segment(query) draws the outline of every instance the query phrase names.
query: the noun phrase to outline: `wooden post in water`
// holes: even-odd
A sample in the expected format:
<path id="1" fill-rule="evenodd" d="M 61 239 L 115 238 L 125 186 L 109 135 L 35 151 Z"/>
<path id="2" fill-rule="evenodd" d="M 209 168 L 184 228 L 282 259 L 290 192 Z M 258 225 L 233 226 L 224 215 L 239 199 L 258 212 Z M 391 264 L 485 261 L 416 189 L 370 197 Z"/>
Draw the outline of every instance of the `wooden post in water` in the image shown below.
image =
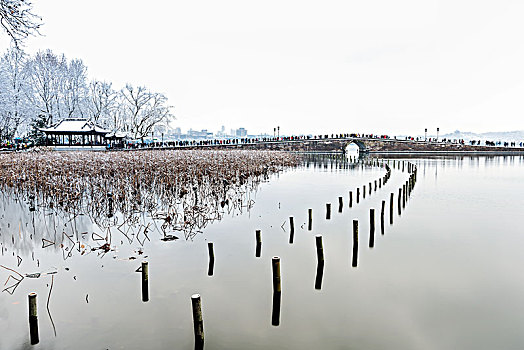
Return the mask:
<path id="1" fill-rule="evenodd" d="M 367 186 L 363 185 L 363 198 L 365 198 L 366 194 L 366 187 Z"/>
<path id="2" fill-rule="evenodd" d="M 272 258 L 272 263 L 273 283 L 273 290 L 276 294 L 281 292 L 281 285 L 280 264 L 280 259 L 277 255 Z"/>
<path id="3" fill-rule="evenodd" d="M 369 247 L 372 248 L 374 247 L 375 231 L 375 210 L 376 209 L 372 208 L 370 210 L 370 230 Z"/>
<path id="4" fill-rule="evenodd" d="M 374 180 L 374 191 L 377 191 L 377 180 Z"/>
<path id="5" fill-rule="evenodd" d="M 261 238 L 261 230 L 256 230 L 256 248 L 255 255 L 257 258 L 261 256 L 261 243 L 262 245 Z"/>
<path id="6" fill-rule="evenodd" d="M 312 229 L 312 209 L 310 209 L 312 208 L 308 209 L 308 230 L 311 231 Z"/>
<path id="7" fill-rule="evenodd" d="M 360 192 L 360 188 L 355 189 L 357 190 L 356 195 L 356 202 L 359 203 Z"/>
<path id="8" fill-rule="evenodd" d="M 193 294 L 191 297 L 192 304 L 193 318 L 194 329 L 195 343 L 195 349 L 203 349 L 204 341 L 204 336 L 203 319 L 201 303 L 201 298 L 199 294 Z"/>
<path id="9" fill-rule="evenodd" d="M 215 259 L 214 255 L 213 242 L 208 242 L 209 261 L 208 270 L 208 276 L 212 276 L 214 272 L 214 263 Z"/>
<path id="10" fill-rule="evenodd" d="M 329 220 L 331 217 L 331 203 L 326 203 L 326 220 Z"/>
<path id="11" fill-rule="evenodd" d="M 379 178 L 379 188 L 383 187 L 382 186 L 382 178 Z"/>
<path id="12" fill-rule="evenodd" d="M 371 195 L 372 191 L 372 184 L 373 183 L 369 182 L 369 195 Z"/>
<path id="13" fill-rule="evenodd" d="M 294 218 L 292 217 L 290 217 L 290 229 L 289 244 L 293 244 L 294 240 Z"/>
<path id="14" fill-rule="evenodd" d="M 142 298 L 143 302 L 148 302 L 149 300 L 148 279 L 148 263 L 147 261 L 143 261 L 141 265 L 141 271 L 142 291 Z"/>
<path id="15" fill-rule="evenodd" d="M 324 262 L 323 244 L 321 235 L 316 235 L 315 238 L 316 242 L 317 260 L 319 262 Z"/>
<path id="16" fill-rule="evenodd" d="M 213 259 L 214 261 L 214 251 L 213 242 L 208 242 L 208 247 L 209 259 Z"/>
<path id="17" fill-rule="evenodd" d="M 357 267 L 358 261 L 358 220 L 353 220 L 353 248 L 352 265 L 353 267 Z"/>
<path id="18" fill-rule="evenodd" d="M 349 204 L 348 204 L 351 209 L 353 202 L 353 192 L 351 191 L 349 191 Z"/>
<path id="19" fill-rule="evenodd" d="M 402 201 L 402 207 L 405 208 L 406 198 L 406 187 L 405 183 L 402 187 L 403 192 Z"/>
<path id="20" fill-rule="evenodd" d="M 31 293 L 28 295 L 29 315 L 30 338 L 31 345 L 35 345 L 39 343 L 38 317 L 37 312 L 37 293 Z"/>
<path id="21" fill-rule="evenodd" d="M 339 207 L 338 211 L 340 214 L 343 210 L 343 197 L 338 197 L 339 201 Z"/>

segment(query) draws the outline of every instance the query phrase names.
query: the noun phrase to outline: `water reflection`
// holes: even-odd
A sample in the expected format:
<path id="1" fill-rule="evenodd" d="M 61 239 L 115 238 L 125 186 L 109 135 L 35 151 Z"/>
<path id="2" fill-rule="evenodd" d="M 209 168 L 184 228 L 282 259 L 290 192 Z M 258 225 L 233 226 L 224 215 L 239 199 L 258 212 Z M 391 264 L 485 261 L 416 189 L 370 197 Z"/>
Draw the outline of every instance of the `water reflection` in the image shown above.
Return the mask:
<path id="1" fill-rule="evenodd" d="M 280 321 L 281 301 L 281 292 L 279 291 L 275 291 L 273 292 L 272 305 L 272 311 L 271 322 L 272 326 L 278 326 L 280 325 Z"/>
<path id="2" fill-rule="evenodd" d="M 87 251 L 80 266 L 88 266 L 87 260 L 98 264 L 97 254 L 106 255 L 104 263 L 116 256 L 114 266 L 130 256 L 122 252 L 125 246 L 132 246 L 127 248 L 148 248 L 145 254 L 154 254 L 154 267 L 166 275 L 163 283 L 155 278 L 152 302 L 142 305 L 138 296 L 132 294 L 133 301 L 142 306 L 134 309 L 132 304 L 129 310 L 115 310 L 116 315 L 107 315 L 107 318 L 99 322 L 111 326 L 133 311 L 169 336 L 160 336 L 162 341 L 169 342 L 165 339 L 176 335 L 176 342 L 191 332 L 180 324 L 191 323 L 186 320 L 191 316 L 179 311 L 184 310 L 184 304 L 172 299 L 181 299 L 188 290 L 197 289 L 210 295 L 209 311 L 206 323 L 213 327 L 212 338 L 208 338 L 208 347 L 210 346 L 209 339 L 215 343 L 224 340 L 219 337 L 230 337 L 231 348 L 239 348 L 253 339 L 253 331 L 260 332 L 260 344 L 253 345 L 253 348 L 281 348 L 305 328 L 316 334 L 303 335 L 308 342 L 303 348 L 317 348 L 328 343 L 334 332 L 321 324 L 315 324 L 315 317 L 305 318 L 301 311 L 308 305 L 314 305 L 314 310 L 324 310 L 333 316 L 334 323 L 344 324 L 351 310 L 365 322 L 378 322 L 373 316 L 362 317 L 358 305 L 365 305 L 372 314 L 377 309 L 368 302 L 368 298 L 361 298 L 360 287 L 372 293 L 384 286 L 396 285 L 392 280 L 399 278 L 404 282 L 405 269 L 398 273 L 395 269 L 390 270 L 387 261 L 391 253 L 398 253 L 398 249 L 409 249 L 408 244 L 403 244 L 405 248 L 395 248 L 395 244 L 382 245 L 381 238 L 391 243 L 399 242 L 399 235 L 389 234 L 389 229 L 393 233 L 396 227 L 388 228 L 388 237 L 373 234 L 373 246 L 376 244 L 381 248 L 371 253 L 367 248 L 360 251 L 360 266 L 354 273 L 343 273 L 348 270 L 348 253 L 352 253 L 351 265 L 356 268 L 358 264 L 358 233 L 353 244 L 353 251 L 349 252 L 348 219 L 357 218 L 364 222 L 364 245 L 367 238 L 367 219 L 369 206 L 376 206 L 405 176 L 397 172 L 392 177 L 392 183 L 365 201 L 366 206 L 356 205 L 350 211 L 346 208 L 342 215 L 336 215 L 328 222 L 321 220 L 325 202 L 336 200 L 341 194 L 347 193 L 348 189 L 368 183 L 370 176 L 380 175 L 378 169 L 361 171 L 355 180 L 351 172 L 341 173 L 342 176 L 334 180 L 343 184 L 330 193 L 282 201 L 282 206 L 276 214 L 268 209 L 278 207 L 274 204 L 280 202 L 282 197 L 288 197 L 285 191 L 276 191 L 278 195 L 269 198 L 278 197 L 278 202 L 264 202 L 264 195 L 267 195 L 273 187 L 273 182 L 257 194 L 257 205 L 260 206 L 249 217 L 241 215 L 227 216 L 227 219 L 219 224 L 211 225 L 204 235 L 195 236 L 194 242 L 181 240 L 176 243 L 159 242 L 159 237 L 169 237 L 162 234 L 162 230 L 155 230 L 155 220 L 145 215 L 145 224 L 139 231 L 142 219 L 136 223 L 130 222 L 120 228 L 127 236 L 112 228 L 108 231 L 86 226 L 85 230 L 77 227 L 78 239 L 71 237 L 72 230 L 69 230 L 73 222 L 68 223 L 67 237 L 62 237 L 62 224 L 56 225 L 57 238 L 64 242 L 64 249 L 57 249 L 53 234 L 47 236 L 50 242 L 42 241 L 42 245 L 50 244 L 46 249 L 58 252 L 74 250 L 66 263 L 73 264 L 71 257 L 80 257 L 83 248 L 74 242 L 89 243 L 96 251 Z M 285 265 L 286 291 L 294 296 L 293 300 L 286 299 L 284 325 L 288 334 L 276 340 L 270 337 L 271 332 L 267 313 L 271 307 L 271 325 L 280 326 L 281 292 L 277 291 L 272 294 L 272 306 L 268 294 L 265 299 L 262 292 L 268 281 L 259 284 L 259 277 L 262 276 L 266 268 L 260 270 L 261 259 L 253 259 L 252 233 L 257 228 L 264 228 L 265 253 L 268 256 L 281 253 L 291 258 L 286 260 L 294 263 Z M 307 220 L 306 208 L 310 206 L 318 213 L 315 229 L 324 233 L 329 245 L 329 263 L 326 267 L 322 261 L 317 260 L 314 287 L 317 292 L 309 291 L 316 297 L 313 300 L 309 294 L 299 292 L 313 282 L 313 265 L 311 260 L 311 247 L 304 248 L 303 242 L 312 242 L 302 237 L 313 237 L 306 233 L 302 224 Z M 220 250 L 219 255 L 222 257 L 219 271 L 214 278 L 207 278 L 204 272 L 206 253 L 205 244 L 211 237 Z M 291 228 L 289 237 L 278 229 L 280 223 L 291 215 L 295 215 L 298 223 L 296 232 L 300 237 L 292 246 L 287 245 L 288 238 L 293 243 L 295 230 Z M 351 293 L 356 297 L 337 306 L 325 296 L 338 293 L 337 289 L 351 290 Z M 246 281 L 247 283 L 240 282 L 250 296 L 225 305 L 221 302 L 233 294 L 239 281 Z M 293 178 L 288 172 L 281 180 L 285 181 L 290 193 L 300 191 L 300 187 L 290 188 L 299 181 L 297 178 L 305 174 L 300 172 Z M 89 304 L 90 309 L 85 311 L 90 317 L 98 319 L 103 315 L 103 306 L 95 302 Z M 231 311 L 231 323 L 235 325 L 235 332 L 231 332 L 231 326 L 222 324 L 220 317 L 214 316 L 223 314 L 224 307 Z M 136 346 L 143 348 L 147 339 L 154 339 L 156 335 L 146 330 L 144 336 L 133 336 Z M 80 333 L 78 325 L 71 326 L 71 335 L 61 335 L 58 349 L 63 349 L 62 344 Z M 334 341 L 334 346 L 343 345 L 355 340 L 354 334 L 344 333 L 340 341 Z M 329 276 L 338 276 L 335 287 L 329 280 L 323 285 L 324 268 Z M 355 343 L 358 348 L 374 348 L 367 343 L 372 336 L 361 337 L 364 347 L 357 341 Z M 61 309 L 58 325 L 68 324 L 67 314 Z M 255 257 L 261 257 L 261 238 L 256 238 Z M 209 277 L 214 273 L 214 258 L 209 258 L 207 269 Z M 108 346 L 115 344 L 117 333 L 105 336 L 101 342 L 109 339 Z M 131 334 L 132 327 L 129 321 L 122 321 L 124 332 Z M 379 300 L 377 297 L 372 304 L 389 306 L 387 297 Z M 249 322 L 236 322 L 246 316 L 245 310 L 254 310 L 258 312 L 250 312 Z M 115 281 L 98 281 L 84 273 L 93 285 Z M 125 283 L 125 268 L 118 268 L 120 278 Z M 166 317 L 157 307 L 163 302 L 161 309 L 165 310 Z M 408 240 L 410 231 L 407 231 L 402 238 Z M 381 231 L 384 232 L 384 223 L 381 215 Z M 380 340 L 388 338 L 374 335 L 372 337 Z M 403 307 L 410 308 L 412 304 L 404 302 Z M 189 348 L 182 343 L 174 347 Z M 137 252 L 132 256 L 136 258 L 143 256 Z M 104 245 L 109 243 L 109 249 L 106 253 Z M 175 292 L 180 298 L 170 298 Z M 80 224 L 83 217 L 77 218 L 77 224 Z M 135 279 L 131 288 L 137 288 Z M 409 313 L 418 311 L 418 309 L 409 309 Z M 90 348 L 100 348 L 99 343 Z M 79 264 L 77 259 L 74 262 L 76 268 Z M 68 303 L 62 302 L 63 310 Z M 111 276 L 116 269 L 112 266 Z M 394 262 L 405 263 L 403 259 Z M 257 317 L 266 313 L 266 317 Z M 157 225 L 161 225 L 161 221 L 157 221 Z M 50 232 L 55 230 L 50 226 Z"/>
<path id="3" fill-rule="evenodd" d="M 324 269 L 324 262 L 323 260 L 319 260 L 318 262 L 317 260 L 317 265 L 315 281 L 315 289 L 317 290 L 321 290 L 322 286 L 322 282 Z"/>
<path id="4" fill-rule="evenodd" d="M 215 261 L 214 257 L 213 257 L 209 259 L 208 270 L 208 276 L 213 276 L 214 269 L 214 265 Z"/>

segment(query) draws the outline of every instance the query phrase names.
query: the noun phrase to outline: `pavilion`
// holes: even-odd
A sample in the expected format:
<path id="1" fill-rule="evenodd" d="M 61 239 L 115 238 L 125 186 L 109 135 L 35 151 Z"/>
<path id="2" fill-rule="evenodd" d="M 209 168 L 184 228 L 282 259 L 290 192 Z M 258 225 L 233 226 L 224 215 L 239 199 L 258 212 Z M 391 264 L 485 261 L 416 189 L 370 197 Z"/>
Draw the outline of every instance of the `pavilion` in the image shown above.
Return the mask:
<path id="1" fill-rule="evenodd" d="M 47 128 L 41 128 L 40 131 L 44 132 L 46 136 L 46 145 L 53 145 L 84 146 L 107 145 L 111 141 L 114 143 L 118 139 L 123 140 L 119 137 L 115 137 L 117 133 L 107 129 L 105 129 L 86 119 L 74 119 L 65 119 Z M 110 139 L 106 137 L 110 135 Z"/>

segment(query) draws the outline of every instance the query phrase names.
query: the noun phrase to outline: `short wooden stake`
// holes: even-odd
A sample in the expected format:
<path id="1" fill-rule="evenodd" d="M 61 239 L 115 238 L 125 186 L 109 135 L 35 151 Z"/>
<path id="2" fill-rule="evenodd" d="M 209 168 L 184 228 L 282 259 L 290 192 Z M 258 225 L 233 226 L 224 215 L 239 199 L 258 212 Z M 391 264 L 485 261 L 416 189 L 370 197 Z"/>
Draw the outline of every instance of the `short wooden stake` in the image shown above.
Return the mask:
<path id="1" fill-rule="evenodd" d="M 312 209 L 308 209 L 308 230 L 311 231 L 312 229 Z"/>
<path id="2" fill-rule="evenodd" d="M 149 300 L 148 279 L 148 263 L 147 261 L 143 261 L 141 265 L 141 270 L 142 290 L 142 298 L 143 302 L 148 302 Z"/>
<path id="3" fill-rule="evenodd" d="M 331 203 L 326 203 L 326 218 L 328 221 L 331 217 Z"/>
<path id="4" fill-rule="evenodd" d="M 29 313 L 30 338 L 31 345 L 39 344 L 38 316 L 37 313 L 37 293 L 31 293 L 28 295 Z"/>
<path id="5" fill-rule="evenodd" d="M 294 233 L 294 217 L 290 216 L 292 217 L 289 217 L 290 225 L 290 232 L 293 233 Z"/>
<path id="6" fill-rule="evenodd" d="M 363 185 L 363 194 L 362 192 L 363 198 L 365 198 L 366 194 L 366 187 L 367 186 Z"/>
<path id="7" fill-rule="evenodd" d="M 338 200 L 339 198 L 339 207 L 338 211 L 340 214 L 343 210 L 343 197 L 339 197 Z"/>
<path id="8" fill-rule="evenodd" d="M 208 242 L 208 247 L 209 259 L 213 259 L 214 261 L 214 251 L 213 242 Z"/>
<path id="9" fill-rule="evenodd" d="M 356 202 L 359 203 L 360 192 L 360 188 L 357 188 L 356 191 L 357 191 L 356 194 Z"/>
<path id="10" fill-rule="evenodd" d="M 272 258 L 272 262 L 273 282 L 273 291 L 276 292 L 281 292 L 281 285 L 280 264 L 280 258 L 276 256 Z"/>
<path id="11" fill-rule="evenodd" d="M 202 312 L 201 302 L 201 298 L 199 294 L 193 294 L 191 297 L 192 304 L 193 318 L 194 329 L 195 341 L 195 348 L 203 349 L 204 339 L 203 317 Z"/>
<path id="12" fill-rule="evenodd" d="M 324 260 L 323 245 L 322 241 L 322 237 L 321 235 L 317 235 L 315 236 L 316 242 L 317 260 L 319 262 L 323 262 Z"/>
<path id="13" fill-rule="evenodd" d="M 349 193 L 349 202 L 348 206 L 351 207 L 352 207 L 353 201 L 353 193 L 351 190 Z"/>
<path id="14" fill-rule="evenodd" d="M 353 267 L 357 267 L 358 261 L 358 220 L 353 220 L 353 248 L 352 265 Z"/>

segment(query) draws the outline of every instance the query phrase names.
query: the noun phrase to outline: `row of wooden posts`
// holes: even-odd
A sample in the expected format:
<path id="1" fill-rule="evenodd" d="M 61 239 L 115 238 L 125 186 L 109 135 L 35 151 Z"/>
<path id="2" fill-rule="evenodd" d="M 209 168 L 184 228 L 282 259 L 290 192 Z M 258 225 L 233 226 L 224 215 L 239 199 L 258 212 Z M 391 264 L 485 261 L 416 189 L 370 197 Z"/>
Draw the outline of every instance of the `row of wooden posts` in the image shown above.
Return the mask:
<path id="1" fill-rule="evenodd" d="M 281 290 L 280 257 L 276 256 L 272 258 L 273 300 L 272 325 L 278 326 L 280 318 Z M 191 296 L 195 342 L 195 349 L 203 349 L 204 343 L 204 334 L 201 297 L 198 293 Z M 29 306 L 30 344 L 39 344 L 39 339 L 37 309 L 37 296 L 35 292 L 28 295 Z M 413 189 L 416 181 L 417 171 L 416 166 L 408 162 L 407 167 L 410 174 L 409 179 L 399 189 L 398 202 L 397 206 L 399 215 Z M 315 280 L 315 289 L 321 289 L 324 264 L 324 253 L 322 235 L 316 235 L 315 240 L 317 260 L 317 272 Z M 149 276 L 148 261 L 143 261 L 139 270 L 141 274 L 142 299 L 143 303 L 149 301 Z M 357 268 L 358 256 L 358 246 L 359 222 L 355 219 L 352 223 L 353 240 L 352 259 L 352 266 Z M 386 174 L 379 179 L 374 181 L 375 191 L 380 188 L 387 183 L 391 175 L 391 170 L 388 164 L 379 164 L 386 168 Z M 375 220 L 375 208 L 370 208 L 370 231 L 369 248 L 374 247 Z M 209 265 L 208 275 L 213 275 L 214 263 L 215 258 L 213 242 L 208 242 Z M 261 257 L 261 230 L 255 230 L 256 244 L 255 257 Z M 290 229 L 290 235 L 289 244 L 294 242 L 294 219 L 291 215 L 289 219 Z M 381 211 L 381 230 L 384 235 L 385 200 L 382 200 Z M 393 213 L 394 193 L 390 193 L 390 223 L 393 224 Z M 312 217 L 313 211 L 310 207 L 308 211 L 308 230 L 312 231 Z M 326 220 L 331 219 L 331 203 L 326 203 Z M 402 172 L 405 168 L 405 162 L 393 162 L 393 168 L 402 166 Z M 349 191 L 349 207 L 353 207 L 353 192 Z M 360 188 L 356 188 L 356 202 L 359 204 Z M 342 212 L 343 198 L 339 196 L 339 212 Z M 375 161 L 370 161 L 369 165 L 380 165 Z M 365 197 L 366 189 L 364 184 L 363 189 L 363 197 Z M 371 181 L 368 188 L 371 195 Z"/>

